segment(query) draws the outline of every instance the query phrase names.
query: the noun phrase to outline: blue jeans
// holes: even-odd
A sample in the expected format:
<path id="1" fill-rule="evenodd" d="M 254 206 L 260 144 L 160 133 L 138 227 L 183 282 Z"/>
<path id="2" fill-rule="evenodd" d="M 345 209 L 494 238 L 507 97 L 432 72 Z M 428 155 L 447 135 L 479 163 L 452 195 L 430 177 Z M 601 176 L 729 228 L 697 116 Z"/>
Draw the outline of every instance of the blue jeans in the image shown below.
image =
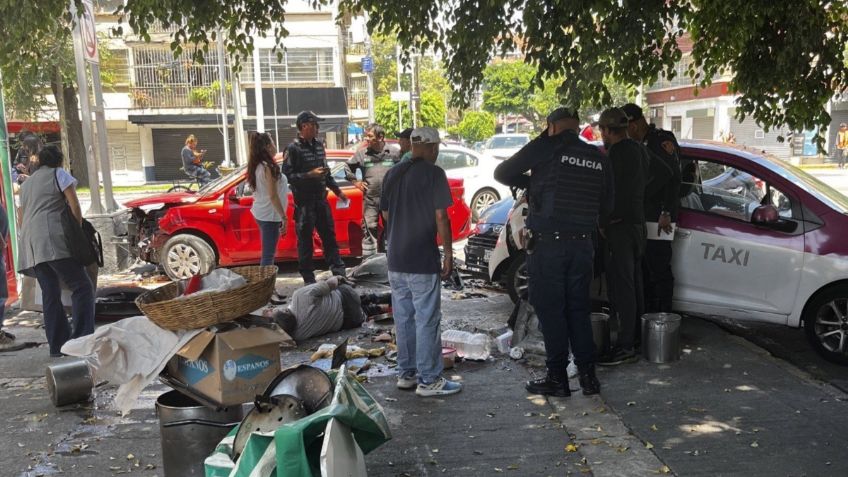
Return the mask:
<path id="1" fill-rule="evenodd" d="M 59 354 L 66 341 L 94 333 L 95 302 L 94 297 L 94 287 L 85 268 L 73 259 L 67 258 L 37 264 L 34 268 L 36 278 L 42 291 L 43 312 L 45 328 L 51 354 Z M 61 291 L 60 278 L 72 292 L 72 314 L 73 328 L 69 325 L 61 299 Z"/>
<path id="2" fill-rule="evenodd" d="M 590 291 L 593 274 L 594 248 L 591 240 L 545 240 L 539 239 L 533 253 L 527 256 L 529 283 L 529 299 L 539 319 L 547 353 L 546 366 L 553 375 L 567 376 L 569 345 L 576 364 L 581 370 L 594 363 L 594 344 L 590 319 L 591 308 Z"/>
<path id="3" fill-rule="evenodd" d="M 440 312 L 441 298 L 441 282 L 438 274 L 414 274 L 389 271 L 389 279 L 392 292 L 392 304 L 397 337 L 398 353 L 397 365 L 400 373 L 417 372 L 419 383 L 430 384 L 440 377 L 443 367 L 441 348 Z"/>
<path id="4" fill-rule="evenodd" d="M 274 261 L 276 248 L 280 237 L 280 230 L 281 222 L 265 221 L 255 219 L 259 227 L 261 240 L 261 252 L 260 265 L 272 265 L 276 262 Z"/>

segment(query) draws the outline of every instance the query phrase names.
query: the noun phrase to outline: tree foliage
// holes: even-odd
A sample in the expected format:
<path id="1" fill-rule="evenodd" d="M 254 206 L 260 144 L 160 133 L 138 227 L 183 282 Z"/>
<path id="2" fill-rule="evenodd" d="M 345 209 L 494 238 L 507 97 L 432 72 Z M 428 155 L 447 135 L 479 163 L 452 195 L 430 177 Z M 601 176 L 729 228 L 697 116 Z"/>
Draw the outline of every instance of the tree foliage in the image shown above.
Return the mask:
<path id="1" fill-rule="evenodd" d="M 557 90 L 566 104 L 610 104 L 613 100 L 605 80 L 634 85 L 654 83 L 659 77 L 673 78 L 676 73 L 674 66 L 684 55 L 678 40 L 688 31 L 694 43 L 692 69 L 688 72 L 702 87 L 708 85 L 717 72 L 730 72 L 732 89 L 741 96 L 736 112 L 741 117 L 750 116 L 768 128 L 786 126 L 793 130 L 825 129 L 830 123 L 825 106 L 831 95 L 848 90 L 848 70 L 843 51 L 848 39 L 848 1 L 806 0 L 790 3 L 761 0 L 642 0 L 638 1 L 598 0 L 567 2 L 516 0 L 409 0 L 400 8 L 388 0 L 339 0 L 340 15 L 369 12 L 368 30 L 393 36 L 405 47 L 432 49 L 445 59 L 447 83 L 455 86 L 453 102 L 466 105 L 483 80 L 483 71 L 494 55 L 519 50 L 526 62 L 538 68 L 533 82 L 540 87 L 546 78 L 562 78 Z M 220 29 L 228 38 L 227 48 L 237 62 L 251 53 L 253 32 L 270 32 L 282 46 L 288 31 L 277 20 L 285 17 L 286 0 L 237 0 L 198 3 L 182 0 L 129 0 L 117 12 L 143 39 L 156 21 L 179 26 L 171 45 L 175 53 L 194 43 L 207 50 Z M 49 35 L 44 26 L 65 14 L 65 0 L 16 1 L 0 1 L 0 31 L 5 46 L 0 50 L 0 64 L 16 54 L 33 54 L 29 47 Z M 332 0 L 309 0 L 313 6 L 328 6 Z"/>
<path id="2" fill-rule="evenodd" d="M 421 115 L 418 126 L 432 127 L 437 129 L 445 127 L 445 98 L 437 92 L 429 91 L 421 94 Z M 386 129 L 388 135 L 401 130 L 398 122 L 398 111 L 397 102 L 391 100 L 389 96 L 384 95 L 376 99 L 375 106 L 375 121 Z M 412 126 L 411 116 L 408 103 L 402 103 L 402 110 L 403 128 Z"/>
<path id="3" fill-rule="evenodd" d="M 470 142 L 474 142 L 481 141 L 495 134 L 496 119 L 494 115 L 485 111 L 470 111 L 465 114 L 460 122 L 455 126 L 450 128 L 450 133 L 455 134 Z"/>

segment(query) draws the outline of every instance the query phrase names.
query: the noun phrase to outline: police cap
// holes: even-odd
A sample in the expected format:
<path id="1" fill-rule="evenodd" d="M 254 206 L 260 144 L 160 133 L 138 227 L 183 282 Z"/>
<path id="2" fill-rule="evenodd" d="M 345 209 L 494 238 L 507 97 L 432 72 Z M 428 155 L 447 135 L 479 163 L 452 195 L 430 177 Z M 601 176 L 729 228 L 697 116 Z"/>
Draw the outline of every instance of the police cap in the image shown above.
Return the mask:
<path id="1" fill-rule="evenodd" d="M 317 116 L 314 112 L 306 110 L 307 111 L 301 111 L 297 116 L 296 121 L 296 125 L 299 129 L 301 125 L 306 123 L 313 122 L 319 122 L 324 120 Z"/>
<path id="2" fill-rule="evenodd" d="M 576 109 L 574 109 L 563 107 L 558 107 L 547 116 L 547 122 L 552 123 L 564 119 L 573 119 L 579 121 L 579 117 Z"/>

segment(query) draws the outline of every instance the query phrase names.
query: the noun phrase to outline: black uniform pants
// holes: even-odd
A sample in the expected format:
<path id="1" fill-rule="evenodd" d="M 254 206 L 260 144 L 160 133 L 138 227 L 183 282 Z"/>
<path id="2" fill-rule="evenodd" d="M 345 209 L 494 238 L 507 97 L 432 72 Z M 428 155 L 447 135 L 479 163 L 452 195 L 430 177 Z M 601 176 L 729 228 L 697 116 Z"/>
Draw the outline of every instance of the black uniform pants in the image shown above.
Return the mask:
<path id="1" fill-rule="evenodd" d="M 376 253 L 382 249 L 380 242 L 379 231 L 380 197 L 378 196 L 374 197 L 366 193 L 363 199 L 363 213 L 362 228 L 363 232 L 362 247 L 362 253 L 363 257 L 367 257 Z"/>
<path id="2" fill-rule="evenodd" d="M 593 263 L 594 251 L 591 239 L 571 240 L 540 239 L 536 243 L 533 253 L 527 256 L 529 280 L 529 299 L 539 319 L 544 339 L 547 357 L 546 366 L 552 375 L 566 376 L 570 346 L 576 365 L 581 369 L 594 363 L 594 344 L 590 319 L 591 308 L 590 299 L 590 288 L 593 276 Z"/>
<path id="3" fill-rule="evenodd" d="M 621 223 L 608 226 L 606 232 L 607 255 L 606 260 L 606 275 L 609 291 L 609 295 L 613 315 L 618 317 L 618 346 L 627 349 L 633 349 L 637 329 L 640 325 L 639 319 L 644 312 L 644 296 L 642 263 L 646 245 L 646 233 L 644 224 L 630 224 Z"/>
<path id="4" fill-rule="evenodd" d="M 643 264 L 645 296 L 645 311 L 649 313 L 666 312 L 672 312 L 672 304 L 674 281 L 671 264 L 672 252 L 672 242 L 663 240 L 647 240 Z"/>
<path id="5" fill-rule="evenodd" d="M 315 282 L 313 258 L 314 245 L 313 240 L 313 232 L 317 229 L 323 251 L 324 258 L 334 275 L 344 275 L 345 268 L 340 256 L 335 234 L 332 213 L 328 202 L 325 198 L 315 200 L 305 201 L 295 204 L 295 223 L 298 246 L 298 258 L 299 270 L 305 282 Z"/>

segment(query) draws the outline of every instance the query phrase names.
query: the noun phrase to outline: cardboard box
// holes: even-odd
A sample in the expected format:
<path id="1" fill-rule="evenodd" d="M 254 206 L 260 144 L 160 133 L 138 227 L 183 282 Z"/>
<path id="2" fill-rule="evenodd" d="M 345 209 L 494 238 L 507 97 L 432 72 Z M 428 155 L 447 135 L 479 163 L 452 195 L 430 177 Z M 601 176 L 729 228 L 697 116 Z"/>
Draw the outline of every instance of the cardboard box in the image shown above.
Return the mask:
<path id="1" fill-rule="evenodd" d="M 221 332 L 203 331 L 181 348 L 167 365 L 167 371 L 171 377 L 184 384 L 193 391 L 223 406 L 252 402 L 257 394 L 261 394 L 267 386 L 281 371 L 280 356 L 280 344 L 292 341 L 284 331 L 276 327 L 252 327 L 235 329 Z"/>

